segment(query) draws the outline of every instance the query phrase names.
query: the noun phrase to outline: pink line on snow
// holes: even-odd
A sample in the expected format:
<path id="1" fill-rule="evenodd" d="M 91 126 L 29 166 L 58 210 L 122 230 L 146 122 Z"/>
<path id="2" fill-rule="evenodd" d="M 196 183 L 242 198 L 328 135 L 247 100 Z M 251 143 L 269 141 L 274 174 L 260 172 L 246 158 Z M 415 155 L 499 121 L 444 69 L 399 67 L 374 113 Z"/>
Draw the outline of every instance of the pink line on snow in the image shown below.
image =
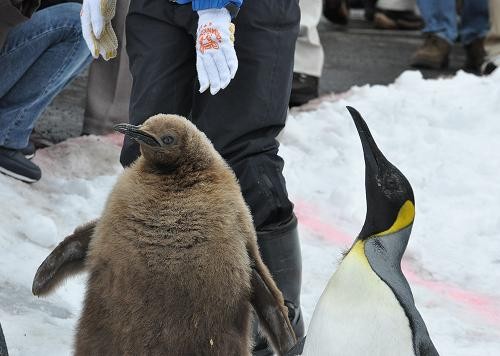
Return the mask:
<path id="1" fill-rule="evenodd" d="M 500 308 L 499 304 L 494 298 L 469 291 L 445 282 L 427 280 L 421 277 L 411 263 L 403 260 L 402 264 L 402 268 L 407 279 L 412 283 L 423 287 L 438 294 L 444 295 L 449 299 L 457 303 L 465 305 L 471 310 L 485 319 L 490 323 L 500 325 Z M 300 225 L 305 227 L 315 234 L 328 241 L 337 245 L 350 246 L 355 239 L 321 220 L 320 216 L 317 212 L 315 207 L 302 201 L 295 202 L 295 203 L 295 213 L 300 221 Z"/>
<path id="2" fill-rule="evenodd" d="M 300 225 L 308 228 L 309 230 L 325 239 L 338 245 L 343 245 L 350 246 L 354 239 L 346 234 L 336 229 L 331 225 L 320 220 L 314 208 L 306 203 L 302 202 L 294 202 L 295 207 L 294 211 L 300 221 Z"/>

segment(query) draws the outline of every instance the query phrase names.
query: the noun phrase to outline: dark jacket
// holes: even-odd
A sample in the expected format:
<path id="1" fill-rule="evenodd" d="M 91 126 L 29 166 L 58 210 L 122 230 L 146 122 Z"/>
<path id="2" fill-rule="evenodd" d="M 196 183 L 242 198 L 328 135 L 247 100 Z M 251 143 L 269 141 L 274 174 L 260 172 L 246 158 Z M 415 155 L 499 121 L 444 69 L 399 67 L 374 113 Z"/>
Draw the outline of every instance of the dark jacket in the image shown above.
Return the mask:
<path id="1" fill-rule="evenodd" d="M 11 28 L 29 18 L 33 13 L 40 5 L 40 0 L 0 0 L 0 49 L 2 48 L 7 34 Z"/>

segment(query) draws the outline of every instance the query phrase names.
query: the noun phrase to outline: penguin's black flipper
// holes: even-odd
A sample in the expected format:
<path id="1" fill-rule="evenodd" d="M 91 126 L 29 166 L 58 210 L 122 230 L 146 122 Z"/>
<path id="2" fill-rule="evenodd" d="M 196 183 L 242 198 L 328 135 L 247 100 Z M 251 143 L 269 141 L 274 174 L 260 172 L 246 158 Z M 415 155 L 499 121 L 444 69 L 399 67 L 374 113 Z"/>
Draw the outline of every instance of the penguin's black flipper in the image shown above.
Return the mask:
<path id="1" fill-rule="evenodd" d="M 53 291 L 58 285 L 68 277 L 83 271 L 88 248 L 90 242 L 96 225 L 99 220 L 94 220 L 76 228 L 73 234 L 66 237 L 50 254 L 42 263 L 39 267 L 34 278 L 32 288 L 32 293 L 37 296 L 41 296 L 46 295 Z"/>
<path id="2" fill-rule="evenodd" d="M 295 334 L 289 320 L 285 305 L 280 304 L 276 296 L 272 291 L 272 287 L 268 285 L 268 276 L 260 274 L 256 267 L 253 267 L 251 278 L 252 290 L 253 292 L 251 302 L 258 317 L 261 325 L 266 333 L 270 342 L 274 347 L 278 355 L 283 355 L 295 345 L 296 341 Z"/>

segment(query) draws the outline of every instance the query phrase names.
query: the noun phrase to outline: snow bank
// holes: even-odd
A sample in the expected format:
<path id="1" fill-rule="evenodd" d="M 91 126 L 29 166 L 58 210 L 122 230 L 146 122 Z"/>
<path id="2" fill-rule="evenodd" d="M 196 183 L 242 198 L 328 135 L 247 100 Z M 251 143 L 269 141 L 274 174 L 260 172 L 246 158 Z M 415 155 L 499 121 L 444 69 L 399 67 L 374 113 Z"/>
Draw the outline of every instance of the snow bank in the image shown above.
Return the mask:
<path id="1" fill-rule="evenodd" d="M 404 72 L 393 85 L 355 87 L 346 94 L 324 98 L 304 110 L 292 112 L 281 138 L 281 154 L 286 160 L 285 173 L 290 195 L 296 204 L 303 247 L 303 308 L 307 322 L 328 279 L 334 271 L 344 249 L 348 248 L 361 228 L 365 215 L 364 166 L 361 145 L 345 105 L 353 106 L 362 113 L 382 151 L 410 180 L 415 192 L 417 215 L 413 231 L 403 264 L 405 273 L 412 286 L 416 301 L 438 350 L 443 355 L 497 355 L 500 350 L 500 293 L 496 287 L 500 278 L 500 216 L 497 209 L 500 198 L 500 186 L 497 182 L 500 169 L 500 72 L 484 79 L 460 72 L 453 79 L 423 80 L 419 72 Z M 99 216 L 107 195 L 121 169 L 118 163 L 119 148 L 113 139 L 90 136 L 71 140 L 38 152 L 34 161 L 41 165 L 44 176 L 40 182 L 30 186 L 0 175 L 0 199 L 2 206 L 0 217 L 0 317 L 11 355 L 69 355 L 75 326 L 83 297 L 84 277 L 73 279 L 48 298 L 38 299 L 31 295 L 31 282 L 37 267 L 57 242 L 81 223 Z"/>
<path id="2" fill-rule="evenodd" d="M 72 280 L 48 298 L 35 298 L 31 292 L 31 283 L 38 266 L 57 243 L 81 223 L 99 216 L 106 197 L 118 174 L 122 169 L 118 162 L 119 147 L 108 138 L 90 136 L 70 140 L 43 150 L 38 150 L 34 161 L 41 166 L 43 177 L 39 183 L 28 185 L 0 174 L 0 201 L 2 205 L 0 220 L 0 318 L 9 349 L 10 355 L 70 355 L 74 330 L 84 293 L 84 276 Z"/>
<path id="3" fill-rule="evenodd" d="M 366 120 L 382 152 L 406 175 L 413 187 L 416 201 L 416 219 L 403 266 L 412 287 L 416 301 L 438 350 L 444 355 L 498 355 L 500 351 L 500 293 L 498 289 L 500 278 L 500 217 L 498 213 L 500 160 L 500 71 L 491 77 L 481 78 L 461 72 L 451 79 L 424 80 L 419 72 L 404 72 L 392 85 L 355 87 L 347 93 L 322 102 L 306 112 L 293 112 L 282 138 L 281 152 L 286 162 L 285 170 L 290 196 L 296 202 L 302 228 L 305 283 L 303 289 L 306 318 L 323 291 L 317 285 L 324 285 L 336 267 L 341 251 L 348 247 L 361 228 L 365 216 L 364 165 L 361 145 L 353 123 L 345 107 L 349 105 L 358 109 Z"/>

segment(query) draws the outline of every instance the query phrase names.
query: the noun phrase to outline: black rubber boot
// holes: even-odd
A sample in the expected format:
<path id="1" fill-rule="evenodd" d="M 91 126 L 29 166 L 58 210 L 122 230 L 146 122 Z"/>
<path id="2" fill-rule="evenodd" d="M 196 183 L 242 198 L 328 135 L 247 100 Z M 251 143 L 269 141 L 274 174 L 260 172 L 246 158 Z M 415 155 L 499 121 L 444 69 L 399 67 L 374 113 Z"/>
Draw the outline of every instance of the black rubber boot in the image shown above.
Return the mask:
<path id="1" fill-rule="evenodd" d="M 272 229 L 272 230 L 257 231 L 258 242 L 262 258 L 272 275 L 275 282 L 283 294 L 285 302 L 289 311 L 289 317 L 298 340 L 304 336 L 304 323 L 300 308 L 300 297 L 302 265 L 300 243 L 297 228 L 297 218 L 293 215 L 291 219 L 285 224 Z M 254 327 L 255 343 L 253 354 L 255 356 L 269 356 L 273 355 L 273 351 L 264 338 L 256 332 L 258 328 Z"/>
<path id="2" fill-rule="evenodd" d="M 292 85 L 292 89 L 289 101 L 289 107 L 293 107 L 302 105 L 313 99 L 317 98 L 319 95 L 319 78 L 317 77 L 301 73 L 295 73 L 294 71 L 293 76 Z"/>
<path id="3" fill-rule="evenodd" d="M 466 54 L 466 61 L 463 67 L 464 71 L 474 74 L 479 75 L 481 74 L 481 68 L 484 62 L 486 57 L 486 53 L 484 45 L 484 38 L 479 38 L 464 46 Z"/>

